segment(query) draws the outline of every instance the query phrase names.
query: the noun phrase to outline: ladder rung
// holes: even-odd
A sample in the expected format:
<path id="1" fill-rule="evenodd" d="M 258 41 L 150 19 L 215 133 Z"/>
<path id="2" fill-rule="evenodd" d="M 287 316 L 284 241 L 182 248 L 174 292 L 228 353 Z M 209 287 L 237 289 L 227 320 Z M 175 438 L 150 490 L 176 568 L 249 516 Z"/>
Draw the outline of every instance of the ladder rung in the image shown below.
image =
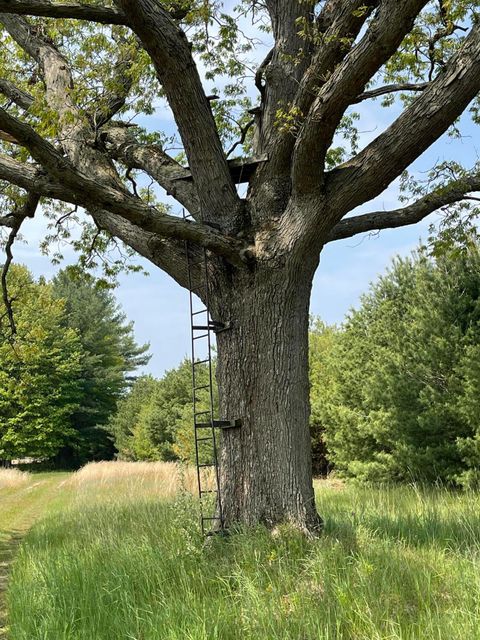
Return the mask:
<path id="1" fill-rule="evenodd" d="M 195 418 L 197 416 L 204 415 L 208 415 L 212 412 L 209 410 L 205 410 L 207 411 L 195 412 L 194 414 Z"/>
<path id="2" fill-rule="evenodd" d="M 206 309 L 199 310 L 201 311 L 192 312 L 191 316 L 196 316 L 208 312 L 208 309 L 204 308 Z"/>
<path id="3" fill-rule="evenodd" d="M 213 327 L 210 325 L 192 325 L 192 330 L 195 331 L 201 331 L 199 330 L 207 331 L 211 330 Z"/>
<path id="4" fill-rule="evenodd" d="M 213 493 L 218 493 L 218 491 L 216 490 L 200 490 L 200 494 Z"/>
<path id="5" fill-rule="evenodd" d="M 193 340 L 197 340 L 209 337 L 209 333 L 205 333 L 198 336 L 193 336 Z"/>
<path id="6" fill-rule="evenodd" d="M 202 390 L 202 389 L 206 389 L 210 388 L 210 385 L 208 384 L 200 386 L 197 387 L 194 387 L 193 391 Z"/>
<path id="7" fill-rule="evenodd" d="M 196 365 L 198 365 L 208 363 L 210 362 L 210 358 L 206 358 L 208 359 L 201 360 L 197 360 L 193 362 L 194 367 Z"/>
<path id="8" fill-rule="evenodd" d="M 213 442 L 213 438 L 210 436 L 211 437 L 207 437 L 197 438 L 196 440 L 197 444 L 199 442 L 204 442 L 206 441 Z"/>
<path id="9" fill-rule="evenodd" d="M 217 520 L 221 520 L 220 516 L 204 517 L 206 516 L 202 517 L 202 521 L 208 521 Z"/>
<path id="10" fill-rule="evenodd" d="M 211 462 L 213 463 L 207 463 L 197 464 L 198 468 L 215 467 L 215 463 Z"/>

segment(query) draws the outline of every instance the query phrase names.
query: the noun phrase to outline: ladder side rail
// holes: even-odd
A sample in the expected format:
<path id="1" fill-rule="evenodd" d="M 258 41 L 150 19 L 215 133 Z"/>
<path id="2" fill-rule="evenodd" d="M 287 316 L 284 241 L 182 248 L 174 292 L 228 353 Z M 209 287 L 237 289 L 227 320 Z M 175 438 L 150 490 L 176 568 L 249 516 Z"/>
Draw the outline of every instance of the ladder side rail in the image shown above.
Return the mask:
<path id="1" fill-rule="evenodd" d="M 208 365 L 209 387 L 210 417 L 212 427 L 211 429 L 213 448 L 213 457 L 215 472 L 215 477 L 217 493 L 217 502 L 218 514 L 221 528 L 223 529 L 224 522 L 221 496 L 220 477 L 217 437 L 215 431 L 214 424 L 215 414 L 213 387 L 213 376 L 211 352 L 211 323 L 209 299 L 209 286 L 208 267 L 206 249 L 203 249 L 204 257 L 204 271 L 206 295 L 205 303 L 207 310 L 207 323 L 209 328 L 207 333 L 208 347 L 208 356 L 209 360 Z"/>
<path id="2" fill-rule="evenodd" d="M 193 323 L 193 303 L 192 282 L 189 249 L 189 245 L 188 241 L 185 241 L 185 245 L 187 265 L 189 292 L 189 301 L 191 322 L 190 326 L 191 340 L 191 359 L 192 383 L 192 397 L 194 421 L 194 432 L 195 454 L 198 493 L 200 500 L 200 509 L 202 521 L 203 523 L 203 510 L 201 498 L 202 492 L 201 474 L 199 464 L 199 451 L 196 424 L 196 394 L 194 390 L 195 386 L 195 349 Z"/>

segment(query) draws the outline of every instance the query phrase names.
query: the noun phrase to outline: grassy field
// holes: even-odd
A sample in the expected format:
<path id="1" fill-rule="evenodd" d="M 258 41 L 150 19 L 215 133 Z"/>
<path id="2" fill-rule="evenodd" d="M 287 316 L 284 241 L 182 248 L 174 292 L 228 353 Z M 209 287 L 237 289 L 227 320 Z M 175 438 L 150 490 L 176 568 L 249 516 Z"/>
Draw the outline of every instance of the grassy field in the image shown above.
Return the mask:
<path id="1" fill-rule="evenodd" d="M 34 523 L 46 513 L 50 513 L 65 506 L 68 494 L 61 489 L 69 474 L 41 474 L 33 475 L 10 469 L 0 469 L 0 639 L 6 638 L 6 592 L 12 563 L 19 546 L 24 536 Z"/>
<path id="2" fill-rule="evenodd" d="M 93 466 L 75 475 L 62 486 L 64 508 L 46 516 L 31 529 L 17 554 L 9 587 L 10 640 L 289 640 L 480 640 L 480 494 L 454 494 L 442 489 L 422 490 L 414 487 L 386 489 L 344 487 L 339 483 L 317 483 L 318 508 L 327 521 L 323 537 L 311 542 L 285 526 L 273 535 L 262 529 L 203 540 L 198 532 L 195 501 L 186 492 L 173 497 L 179 485 L 193 486 L 192 474 L 180 475 L 173 467 Z"/>

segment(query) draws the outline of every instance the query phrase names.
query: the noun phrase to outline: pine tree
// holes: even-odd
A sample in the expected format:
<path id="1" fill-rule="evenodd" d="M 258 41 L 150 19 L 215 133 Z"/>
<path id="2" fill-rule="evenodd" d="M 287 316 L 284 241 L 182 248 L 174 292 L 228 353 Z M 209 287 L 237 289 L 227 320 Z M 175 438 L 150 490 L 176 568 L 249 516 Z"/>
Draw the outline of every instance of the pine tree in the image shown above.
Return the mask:
<path id="1" fill-rule="evenodd" d="M 137 368 L 148 363 L 150 357 L 147 353 L 148 345 L 137 346 L 133 333 L 133 323 L 128 323 L 111 292 L 96 285 L 95 281 L 85 276 L 81 279 L 64 269 L 53 279 L 53 291 L 55 296 L 63 301 L 65 308 L 63 325 L 77 331 L 83 350 L 80 379 L 81 397 L 79 405 L 72 416 L 72 424 L 75 430 L 75 436 L 59 456 L 65 464 L 80 464 L 83 460 L 102 459 L 112 456 L 114 451 L 112 443 L 105 425 L 116 409 L 117 403 L 133 380 L 132 375 Z"/>

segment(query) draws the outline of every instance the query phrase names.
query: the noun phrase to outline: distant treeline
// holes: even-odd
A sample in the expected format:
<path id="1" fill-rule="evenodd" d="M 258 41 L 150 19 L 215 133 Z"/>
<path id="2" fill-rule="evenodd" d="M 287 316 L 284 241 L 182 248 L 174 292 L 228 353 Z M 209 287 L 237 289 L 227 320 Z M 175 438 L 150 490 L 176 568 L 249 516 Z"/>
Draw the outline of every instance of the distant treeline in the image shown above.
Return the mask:
<path id="1" fill-rule="evenodd" d="M 421 249 L 407 259 L 397 259 L 362 298 L 358 309 L 350 311 L 341 327 L 328 326 L 312 318 L 310 339 L 311 427 L 314 471 L 321 475 L 332 469 L 343 476 L 374 482 L 408 481 L 440 482 L 472 488 L 480 485 L 480 253 L 476 246 L 453 255 L 432 258 Z M 14 341 L 7 334 L 3 319 L 0 347 L 0 458 L 45 457 L 61 465 L 77 466 L 88 460 L 117 456 L 129 460 L 194 460 L 190 362 L 186 360 L 159 379 L 149 376 L 131 377 L 137 367 L 147 362 L 146 347 L 135 344 L 131 326 L 119 311 L 112 294 L 89 280 L 79 282 L 63 270 L 51 283 L 34 281 L 26 269 L 16 266 L 10 278 L 18 333 Z M 207 380 L 207 369 L 198 373 Z"/>
<path id="2" fill-rule="evenodd" d="M 480 255 L 477 246 L 453 255 L 443 255 L 434 260 L 420 250 L 409 259 L 396 259 L 387 273 L 376 282 L 362 298 L 359 309 L 351 312 L 340 329 L 316 325 L 312 338 L 312 406 L 314 423 L 322 426 L 329 457 L 339 474 L 367 481 L 410 481 L 439 482 L 477 488 L 480 484 Z"/>
<path id="3" fill-rule="evenodd" d="M 408 259 L 396 259 L 387 273 L 376 282 L 362 298 L 358 310 L 350 311 L 342 327 L 331 327 L 312 319 L 310 340 L 311 426 L 314 470 L 318 475 L 334 468 L 339 475 L 375 482 L 404 481 L 442 482 L 455 485 L 475 487 L 480 483 L 480 259 L 476 246 L 453 256 L 442 256 L 434 260 L 421 249 Z M 129 394 L 119 402 L 117 414 L 110 423 L 120 456 L 127 459 L 193 459 L 190 364 L 185 360 L 178 368 L 167 372 L 160 381 L 147 376 L 138 379 Z"/>

